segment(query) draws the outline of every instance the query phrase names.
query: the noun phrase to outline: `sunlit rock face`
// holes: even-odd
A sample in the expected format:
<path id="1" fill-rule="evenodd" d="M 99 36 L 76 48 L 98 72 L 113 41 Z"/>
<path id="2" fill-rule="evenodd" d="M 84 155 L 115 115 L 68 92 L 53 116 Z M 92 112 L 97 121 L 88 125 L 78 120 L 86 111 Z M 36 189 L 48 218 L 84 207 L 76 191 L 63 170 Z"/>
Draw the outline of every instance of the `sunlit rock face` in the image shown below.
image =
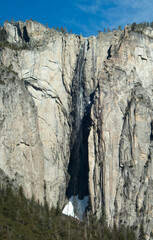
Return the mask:
<path id="1" fill-rule="evenodd" d="M 63 34 L 47 28 L 36 22 L 29 21 L 25 23 L 21 22 L 15 23 L 4 23 L 6 44 L 0 44 L 0 60 L 1 64 L 0 77 L 1 81 L 0 96 L 0 152 L 1 156 L 0 168 L 16 186 L 22 185 L 26 196 L 30 197 L 34 194 L 35 198 L 42 202 L 46 199 L 50 206 L 59 204 L 64 210 L 67 206 L 74 207 L 72 199 L 76 199 L 82 216 L 87 209 L 100 217 L 104 209 L 108 223 L 111 227 L 115 221 L 117 225 L 123 224 L 132 226 L 138 232 L 139 225 L 143 223 L 147 239 L 151 239 L 153 231 L 153 192 L 152 188 L 153 178 L 152 156 L 153 152 L 153 58 L 153 43 L 152 38 L 153 32 L 149 28 L 141 33 L 132 32 L 129 27 L 123 31 L 101 34 L 97 37 L 84 38 L 73 34 Z M 85 204 L 81 205 L 84 199 L 91 199 Z"/>
<path id="2" fill-rule="evenodd" d="M 20 80 L 17 75 L 8 69 L 0 66 L 0 154 L 1 158 L 0 165 L 1 173 L 0 182 L 3 183 L 4 179 L 8 182 L 16 183 L 15 184 L 17 188 L 22 185 L 25 190 L 27 198 L 31 198 L 33 194 L 40 202 L 44 201 L 42 193 L 44 188 L 43 184 L 44 176 L 44 170 L 43 149 L 39 134 L 38 127 L 38 123 L 37 110 L 35 104 L 31 95 L 27 90 L 23 81 Z M 7 180 L 6 176 L 10 177 Z"/>
<path id="3" fill-rule="evenodd" d="M 152 66 L 153 53 L 152 50 L 153 44 L 152 40 L 149 36 L 132 32 L 127 29 L 118 44 L 114 47 L 112 57 L 105 61 L 103 68 L 100 75 L 99 88 L 92 107 L 91 117 L 93 121 L 93 126 L 90 131 L 89 142 L 90 145 L 89 160 L 91 167 L 90 173 L 97 181 L 91 181 L 93 197 L 92 203 L 94 211 L 100 210 L 104 200 L 104 204 L 108 222 L 112 225 L 114 221 L 118 224 L 132 225 L 136 229 L 140 222 L 144 223 L 145 229 L 147 233 L 147 237 L 150 238 L 150 233 L 153 227 L 152 204 L 153 193 L 152 188 L 152 164 L 153 144 L 152 140 L 153 100 L 153 89 Z M 97 200 L 95 202 L 95 195 Z"/>

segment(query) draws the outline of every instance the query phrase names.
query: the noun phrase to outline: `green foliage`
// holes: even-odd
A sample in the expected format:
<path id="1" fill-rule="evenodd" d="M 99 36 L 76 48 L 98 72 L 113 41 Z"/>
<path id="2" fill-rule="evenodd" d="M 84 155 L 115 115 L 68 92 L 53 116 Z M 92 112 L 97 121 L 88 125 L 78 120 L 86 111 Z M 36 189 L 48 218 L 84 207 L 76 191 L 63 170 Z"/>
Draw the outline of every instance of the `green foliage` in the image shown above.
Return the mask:
<path id="1" fill-rule="evenodd" d="M 146 239 L 145 235 L 144 230 L 142 222 L 140 228 L 139 239 L 142 240 L 146 240 Z"/>
<path id="2" fill-rule="evenodd" d="M 20 186 L 18 193 L 14 193 L 10 187 L 4 187 L 0 189 L 0 239 L 3 240 L 54 240 L 110 240 L 108 239 L 117 240 L 135 240 L 135 236 L 133 232 L 130 228 L 123 228 L 117 229 L 117 227 L 111 230 L 107 225 L 105 221 L 105 216 L 104 210 L 102 220 L 98 221 L 95 216 L 90 216 L 87 221 L 81 222 L 76 219 L 63 215 L 60 211 L 59 206 L 50 210 L 46 201 L 45 202 L 44 206 L 38 203 L 34 200 L 34 196 L 31 200 L 26 199 L 23 193 L 23 190 Z"/>
<path id="3" fill-rule="evenodd" d="M 62 27 L 60 28 L 56 27 L 56 31 L 60 32 L 64 34 L 68 33 L 67 29 L 66 28 L 65 26 L 64 28 Z M 55 27 L 54 28 L 55 30 Z"/>
<path id="4" fill-rule="evenodd" d="M 135 22 L 131 24 L 131 30 L 137 32 L 138 33 L 142 33 L 142 31 L 148 27 L 149 27 L 153 28 L 153 22 L 148 23 L 150 22 L 145 22 L 137 23 Z"/>
<path id="5" fill-rule="evenodd" d="M 137 23 L 135 22 L 130 25 L 131 26 L 131 30 L 136 32 L 138 33 L 142 33 L 142 31 L 148 27 L 153 28 L 153 22 L 147 22 L 143 21 L 145 22 Z M 108 32 L 107 33 L 111 32 L 116 31 L 116 28 L 110 29 L 108 26 L 107 30 L 105 27 L 103 31 L 104 33 Z M 117 31 L 122 31 L 122 28 L 120 24 L 117 29 L 119 30 Z M 98 31 L 98 35 L 101 35 L 102 37 L 102 31 Z M 128 23 L 127 25 L 129 25 Z"/>
<path id="6" fill-rule="evenodd" d="M 119 24 L 118 30 L 121 31 L 122 29 L 122 28 Z"/>
<path id="7" fill-rule="evenodd" d="M 12 44 L 6 41 L 0 41 L 0 48 L 6 48 L 4 47 L 10 48 L 10 49 L 15 51 L 26 50 L 30 49 L 30 45 L 24 44 L 22 46 L 18 46 L 14 44 Z"/>
<path id="8" fill-rule="evenodd" d="M 79 211 L 78 206 L 77 197 L 75 196 L 74 195 L 73 200 L 74 213 L 77 217 L 79 215 Z"/>
<path id="9" fill-rule="evenodd" d="M 5 82 L 4 81 L 0 79 L 0 85 L 5 85 Z"/>
<path id="10" fill-rule="evenodd" d="M 12 43 L 7 42 L 7 34 L 4 28 L 2 27 L 0 27 L 0 48 L 4 48 L 7 47 L 11 49 L 12 50 L 17 51 L 27 49 L 31 48 L 30 47 L 30 45 L 25 44 L 25 43 L 19 46 L 15 44 L 10 44 Z"/>
<path id="11" fill-rule="evenodd" d="M 7 35 L 5 30 L 1 27 L 0 28 L 0 42 L 6 42 Z"/>

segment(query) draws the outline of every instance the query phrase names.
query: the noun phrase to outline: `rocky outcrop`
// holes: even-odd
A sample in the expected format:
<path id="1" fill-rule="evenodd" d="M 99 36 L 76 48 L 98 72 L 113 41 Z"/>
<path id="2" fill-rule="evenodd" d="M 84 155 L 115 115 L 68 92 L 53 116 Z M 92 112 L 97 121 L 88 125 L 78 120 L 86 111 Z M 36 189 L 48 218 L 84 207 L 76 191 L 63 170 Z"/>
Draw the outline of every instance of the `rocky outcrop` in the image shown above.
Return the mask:
<path id="1" fill-rule="evenodd" d="M 27 21 L 28 22 L 4 23 L 3 32 L 6 40 L 0 43 L 1 81 L 1 131 L 0 135 L 1 147 L 0 151 L 1 156 L 0 168 L 15 184 L 23 186 L 26 196 L 30 197 L 34 194 L 35 198 L 42 202 L 46 199 L 50 206 L 59 204 L 62 209 L 67 204 L 67 199 L 76 196 L 81 200 L 88 196 L 90 200 L 89 204 L 91 211 L 99 217 L 105 209 L 108 224 L 112 226 L 114 222 L 118 225 L 122 224 L 131 226 L 138 232 L 139 227 L 142 223 L 146 233 L 147 239 L 151 239 L 153 235 L 153 218 L 152 214 L 153 202 L 152 180 L 153 130 L 153 100 L 152 93 L 153 89 L 152 68 L 153 57 L 152 48 L 152 32 L 149 28 L 140 32 L 133 32 L 130 27 L 123 31 L 101 34 L 97 37 L 84 38 L 73 34 L 63 34 L 47 28 L 37 22 Z"/>

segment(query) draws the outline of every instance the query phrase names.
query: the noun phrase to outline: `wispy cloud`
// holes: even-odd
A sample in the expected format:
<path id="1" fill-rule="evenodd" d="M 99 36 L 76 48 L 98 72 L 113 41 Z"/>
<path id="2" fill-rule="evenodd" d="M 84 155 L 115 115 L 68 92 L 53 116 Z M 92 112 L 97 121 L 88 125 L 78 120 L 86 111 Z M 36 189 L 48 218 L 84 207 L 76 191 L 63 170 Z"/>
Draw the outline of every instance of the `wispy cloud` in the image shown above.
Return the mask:
<path id="1" fill-rule="evenodd" d="M 99 10 L 102 4 L 102 1 L 100 0 L 92 0 L 89 5 L 89 3 L 80 3 L 82 4 L 78 3 L 77 6 L 78 8 L 87 13 L 89 13 L 96 14 Z"/>
<path id="2" fill-rule="evenodd" d="M 128 23 L 146 21 L 151 21 L 152 19 L 153 6 L 153 2 L 150 0 L 134 0 L 136 1 L 131 0 L 127 0 L 121 1 L 123 0 L 119 0 L 117 1 L 115 0 L 113 1 L 116 5 L 112 12 L 109 8 L 108 11 L 107 11 L 111 24 L 113 19 L 114 24 L 124 24 L 124 25 Z"/>
<path id="3" fill-rule="evenodd" d="M 129 23 L 136 22 L 149 21 L 153 21 L 152 13 L 153 11 L 153 1 L 151 0 L 134 0 L 136 1 L 130 0 L 88 0 L 90 1 L 82 0 L 78 0 L 77 5 L 76 5 L 79 10 L 86 14 L 88 21 L 86 21 L 86 24 L 90 24 L 89 28 L 91 25 L 93 29 L 100 28 L 108 27 L 113 28 L 117 27 L 120 25 L 124 26 Z M 97 31 L 99 30 L 101 29 L 97 29 Z"/>

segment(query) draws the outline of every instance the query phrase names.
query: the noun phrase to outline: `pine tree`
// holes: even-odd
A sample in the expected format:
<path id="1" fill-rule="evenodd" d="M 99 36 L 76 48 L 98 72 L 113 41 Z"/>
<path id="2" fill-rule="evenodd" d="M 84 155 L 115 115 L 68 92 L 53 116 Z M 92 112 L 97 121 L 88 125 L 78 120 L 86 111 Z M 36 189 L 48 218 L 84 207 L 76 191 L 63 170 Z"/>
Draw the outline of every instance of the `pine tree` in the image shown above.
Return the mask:
<path id="1" fill-rule="evenodd" d="M 64 33 L 67 33 L 67 30 L 65 26 L 64 29 Z"/>
<path id="2" fill-rule="evenodd" d="M 131 27 L 133 31 L 136 29 L 136 23 L 135 22 L 131 24 L 133 25 Z"/>
<path id="3" fill-rule="evenodd" d="M 62 26 L 60 30 L 63 34 L 64 32 L 64 30 Z"/>
<path id="4" fill-rule="evenodd" d="M 118 30 L 121 31 L 122 29 L 122 28 L 119 24 Z"/>
<path id="5" fill-rule="evenodd" d="M 144 230 L 143 223 L 141 223 L 140 227 L 139 240 L 146 240 L 145 234 Z"/>
<path id="6" fill-rule="evenodd" d="M 150 22 L 150 27 L 153 28 L 153 22 Z"/>
<path id="7" fill-rule="evenodd" d="M 74 195 L 73 200 L 74 214 L 74 215 L 78 216 L 79 212 L 78 206 L 77 197 L 75 196 Z"/>

